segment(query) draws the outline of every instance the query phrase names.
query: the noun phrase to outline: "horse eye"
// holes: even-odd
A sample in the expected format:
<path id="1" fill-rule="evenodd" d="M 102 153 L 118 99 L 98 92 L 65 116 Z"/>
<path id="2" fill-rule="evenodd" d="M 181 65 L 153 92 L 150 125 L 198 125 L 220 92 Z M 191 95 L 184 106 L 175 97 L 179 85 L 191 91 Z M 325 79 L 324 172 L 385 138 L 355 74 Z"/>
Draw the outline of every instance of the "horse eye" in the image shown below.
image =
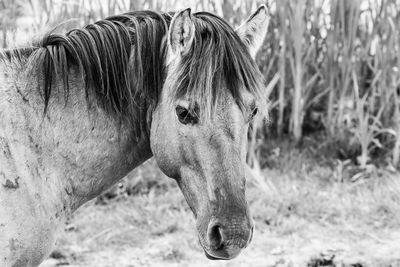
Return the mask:
<path id="1" fill-rule="evenodd" d="M 197 115 L 185 108 L 181 106 L 177 106 L 176 109 L 176 113 L 179 120 L 182 124 L 195 124 L 198 122 L 198 118 Z"/>
<path id="2" fill-rule="evenodd" d="M 257 107 L 253 109 L 251 115 L 250 120 L 251 120 L 256 116 L 258 112 L 258 108 Z"/>

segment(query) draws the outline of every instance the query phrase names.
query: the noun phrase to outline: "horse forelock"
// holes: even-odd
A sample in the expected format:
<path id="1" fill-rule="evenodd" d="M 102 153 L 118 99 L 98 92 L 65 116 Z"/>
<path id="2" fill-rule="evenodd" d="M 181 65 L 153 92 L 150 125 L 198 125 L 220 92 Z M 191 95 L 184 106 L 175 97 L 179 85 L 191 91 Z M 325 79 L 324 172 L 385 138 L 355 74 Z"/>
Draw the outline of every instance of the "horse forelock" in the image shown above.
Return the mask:
<path id="1" fill-rule="evenodd" d="M 234 30 L 225 20 L 210 13 L 205 12 L 193 13 L 193 19 L 195 27 L 195 37 L 190 50 L 179 61 L 178 65 L 172 69 L 174 73 L 170 74 L 173 78 L 172 87 L 175 91 L 175 98 L 185 98 L 199 106 L 203 116 L 208 119 L 215 111 L 215 107 L 224 100 L 223 96 L 226 91 L 230 93 L 244 112 L 245 104 L 243 98 L 243 92 L 246 91 L 252 94 L 260 107 L 266 111 L 267 105 L 267 101 L 264 95 L 264 84 L 263 77 L 255 62 L 251 57 L 246 46 L 241 40 Z"/>

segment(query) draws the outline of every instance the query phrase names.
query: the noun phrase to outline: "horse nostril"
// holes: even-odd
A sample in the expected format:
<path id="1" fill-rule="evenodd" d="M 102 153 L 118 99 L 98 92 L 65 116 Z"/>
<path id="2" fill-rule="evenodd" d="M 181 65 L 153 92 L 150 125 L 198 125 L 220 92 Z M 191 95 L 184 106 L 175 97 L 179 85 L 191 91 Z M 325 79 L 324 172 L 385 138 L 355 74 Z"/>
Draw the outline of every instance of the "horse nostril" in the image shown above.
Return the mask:
<path id="1" fill-rule="evenodd" d="M 250 230 L 250 235 L 246 245 L 246 248 L 249 243 L 250 245 L 250 241 L 251 243 L 253 236 L 255 227 L 253 222 L 253 225 Z"/>
<path id="2" fill-rule="evenodd" d="M 215 250 L 221 249 L 223 245 L 224 240 L 223 239 L 222 231 L 221 226 L 217 223 L 210 222 L 207 233 L 208 237 L 209 245 Z"/>

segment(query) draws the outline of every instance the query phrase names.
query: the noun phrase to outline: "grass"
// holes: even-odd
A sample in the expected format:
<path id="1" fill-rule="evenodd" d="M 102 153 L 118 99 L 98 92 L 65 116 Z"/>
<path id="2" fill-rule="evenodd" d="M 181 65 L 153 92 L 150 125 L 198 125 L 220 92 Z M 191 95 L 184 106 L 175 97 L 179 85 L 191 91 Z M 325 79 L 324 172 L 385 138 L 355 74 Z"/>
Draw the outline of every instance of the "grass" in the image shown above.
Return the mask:
<path id="1" fill-rule="evenodd" d="M 103 205 L 89 203 L 74 213 L 57 245 L 57 250 L 66 257 L 61 260 L 72 266 L 294 266 L 324 266 L 316 264 L 334 257 L 330 266 L 399 266 L 398 244 L 400 237 L 400 181 L 395 175 L 387 173 L 378 177 L 360 179 L 353 183 L 350 179 L 340 183 L 335 177 L 335 168 L 324 164 L 316 164 L 317 159 L 305 149 L 286 149 L 292 145 L 283 142 L 274 144 L 275 149 L 280 148 L 280 153 L 271 154 L 269 161 L 274 160 L 274 168 L 262 170 L 265 185 L 261 191 L 257 181 L 249 179 L 248 188 L 248 198 L 253 216 L 256 222 L 256 232 L 252 244 L 236 259 L 230 262 L 212 262 L 206 259 L 198 243 L 194 219 L 179 189 L 150 162 L 144 166 L 147 179 L 156 179 L 166 187 L 151 186 L 147 192 L 130 196 L 120 194 Z M 61 261 L 53 259 L 46 262 L 47 266 Z"/>

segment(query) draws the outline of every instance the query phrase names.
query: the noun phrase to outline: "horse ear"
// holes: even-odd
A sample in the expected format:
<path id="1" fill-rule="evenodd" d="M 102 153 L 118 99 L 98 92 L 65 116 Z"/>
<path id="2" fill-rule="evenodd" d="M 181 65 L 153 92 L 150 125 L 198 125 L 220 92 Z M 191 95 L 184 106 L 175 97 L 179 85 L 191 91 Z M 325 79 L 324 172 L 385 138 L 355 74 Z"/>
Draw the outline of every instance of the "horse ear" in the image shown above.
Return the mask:
<path id="1" fill-rule="evenodd" d="M 265 38 L 267 31 L 270 19 L 268 11 L 266 5 L 261 5 L 256 12 L 251 15 L 243 24 L 236 29 L 236 32 L 244 43 L 246 44 L 252 57 L 255 58 L 256 54 L 261 46 Z"/>
<path id="2" fill-rule="evenodd" d="M 170 50 L 173 55 L 177 56 L 182 55 L 188 52 L 192 44 L 194 37 L 194 33 L 195 29 L 194 24 L 192 19 L 191 10 L 192 9 L 188 8 L 178 12 L 175 14 L 171 22 L 168 35 L 168 39 Z"/>

